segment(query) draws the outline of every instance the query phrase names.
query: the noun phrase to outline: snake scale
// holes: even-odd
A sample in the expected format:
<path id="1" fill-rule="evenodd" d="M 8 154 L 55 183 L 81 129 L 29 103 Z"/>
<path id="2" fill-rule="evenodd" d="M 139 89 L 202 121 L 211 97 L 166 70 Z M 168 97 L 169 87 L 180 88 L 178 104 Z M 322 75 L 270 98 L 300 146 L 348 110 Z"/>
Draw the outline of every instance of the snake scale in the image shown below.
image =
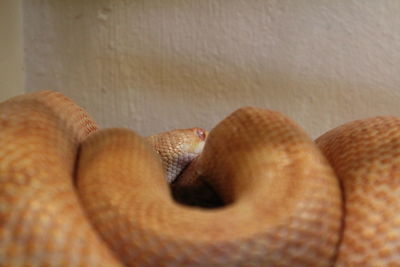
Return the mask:
<path id="1" fill-rule="evenodd" d="M 163 145 L 165 135 L 144 139 L 129 129 L 100 129 L 87 113 L 62 94 L 50 91 L 43 91 L 15 97 L 0 104 L 0 266 L 400 266 L 400 118 L 384 116 L 350 122 L 329 131 L 314 142 L 297 124 L 279 112 L 252 107 L 244 107 L 234 112 L 219 123 L 207 134 L 198 129 L 186 130 L 185 135 L 197 135 L 198 143 L 183 145 L 193 153 L 184 159 L 192 162 L 172 186 L 179 193 L 180 188 L 190 188 L 216 195 L 221 203 L 212 208 L 185 205 L 174 199 L 164 173 L 165 166 L 160 159 L 164 154 L 152 147 L 171 149 L 173 142 Z"/>

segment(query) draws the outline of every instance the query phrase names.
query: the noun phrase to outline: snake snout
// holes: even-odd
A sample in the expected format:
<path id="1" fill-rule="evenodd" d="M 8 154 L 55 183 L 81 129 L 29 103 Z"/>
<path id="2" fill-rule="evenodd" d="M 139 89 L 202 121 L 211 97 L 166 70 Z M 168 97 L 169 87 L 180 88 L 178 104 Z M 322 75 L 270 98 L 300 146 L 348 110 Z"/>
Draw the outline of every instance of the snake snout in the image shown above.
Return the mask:
<path id="1" fill-rule="evenodd" d="M 200 139 L 201 140 L 205 141 L 208 134 L 208 131 L 205 130 L 200 128 L 194 128 L 195 131 L 197 135 Z"/>
<path id="2" fill-rule="evenodd" d="M 196 128 L 195 128 L 190 129 L 196 134 L 192 136 L 195 138 L 191 138 L 187 140 L 185 145 L 186 145 L 184 149 L 187 153 L 192 153 L 198 155 L 202 152 L 209 132 L 201 128 Z"/>
<path id="3" fill-rule="evenodd" d="M 193 128 L 185 129 L 178 129 L 161 133 L 151 136 L 146 139 L 157 153 L 162 161 L 164 168 L 166 172 L 167 180 L 170 183 L 174 181 L 177 177 L 198 155 L 202 153 L 208 133 L 207 131 L 197 127 Z"/>

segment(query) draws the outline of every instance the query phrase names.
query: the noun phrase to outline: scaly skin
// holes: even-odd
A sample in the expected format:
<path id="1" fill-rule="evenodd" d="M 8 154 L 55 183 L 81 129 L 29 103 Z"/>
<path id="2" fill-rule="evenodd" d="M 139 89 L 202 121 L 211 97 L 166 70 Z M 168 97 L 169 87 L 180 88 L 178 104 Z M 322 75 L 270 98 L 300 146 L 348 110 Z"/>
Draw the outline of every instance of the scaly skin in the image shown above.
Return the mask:
<path id="1" fill-rule="evenodd" d="M 341 181 L 345 203 L 344 231 L 338 257 L 337 266 L 400 266 L 400 134 L 400 119 L 395 117 L 377 117 L 368 119 L 351 122 L 334 129 L 320 137 L 316 141 L 330 162 Z"/>
<path id="2" fill-rule="evenodd" d="M 397 262 L 399 244 L 399 176 L 400 120 L 392 117 L 382 117 L 354 122 L 335 129 L 318 139 L 316 146 L 298 125 L 278 112 L 249 107 L 237 110 L 217 125 L 209 134 L 202 153 L 184 174 L 182 183 L 206 184 L 214 189 L 226 205 L 216 209 L 201 209 L 178 204 L 172 198 L 161 161 L 148 142 L 130 130 L 124 129 L 97 130 L 97 126 L 85 112 L 59 93 L 41 92 L 15 98 L 0 104 L 0 266 L 288 266 L 348 266 L 373 264 L 381 266 Z"/>
<path id="3" fill-rule="evenodd" d="M 164 169 L 165 169 L 167 181 L 171 184 L 175 180 L 182 171 L 190 163 L 202 152 L 208 132 L 200 128 L 193 128 L 189 129 L 180 129 L 161 133 L 147 137 L 146 139 L 161 158 Z"/>

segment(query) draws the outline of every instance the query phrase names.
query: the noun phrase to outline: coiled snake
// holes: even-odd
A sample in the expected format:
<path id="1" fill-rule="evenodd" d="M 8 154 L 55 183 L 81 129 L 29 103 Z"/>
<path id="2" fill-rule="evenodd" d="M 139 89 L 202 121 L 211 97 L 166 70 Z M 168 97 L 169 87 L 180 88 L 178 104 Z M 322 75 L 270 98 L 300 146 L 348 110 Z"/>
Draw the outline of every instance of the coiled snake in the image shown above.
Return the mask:
<path id="1" fill-rule="evenodd" d="M 0 266 L 288 266 L 400 266 L 400 119 L 393 117 L 379 117 L 350 122 L 328 132 L 313 142 L 303 130 L 292 121 L 278 112 L 251 107 L 241 108 L 230 115 L 210 131 L 202 152 L 173 184 L 174 198 L 164 176 L 165 167 L 149 143 L 163 156 L 163 149 L 173 149 L 172 143 L 163 145 L 165 135 L 143 139 L 129 129 L 98 129 L 97 125 L 85 111 L 63 95 L 49 90 L 16 97 L 0 104 Z M 221 202 L 213 208 L 183 205 L 173 199 L 206 188 L 211 196 L 215 193 Z M 190 162 L 203 147 L 205 133 L 198 129 L 182 131 L 184 136 L 194 136 L 195 144 L 178 144 L 193 154 L 183 157 Z"/>

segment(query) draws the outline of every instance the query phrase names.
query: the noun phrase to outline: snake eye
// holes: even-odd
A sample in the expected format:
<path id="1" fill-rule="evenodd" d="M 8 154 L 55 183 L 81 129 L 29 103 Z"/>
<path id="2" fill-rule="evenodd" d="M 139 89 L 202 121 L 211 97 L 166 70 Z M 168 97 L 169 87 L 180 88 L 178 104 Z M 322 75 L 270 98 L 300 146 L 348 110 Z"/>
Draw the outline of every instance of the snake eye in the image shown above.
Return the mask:
<path id="1" fill-rule="evenodd" d="M 197 128 L 196 127 L 196 132 L 197 136 L 202 140 L 205 140 L 206 138 L 206 133 L 203 129 Z"/>

